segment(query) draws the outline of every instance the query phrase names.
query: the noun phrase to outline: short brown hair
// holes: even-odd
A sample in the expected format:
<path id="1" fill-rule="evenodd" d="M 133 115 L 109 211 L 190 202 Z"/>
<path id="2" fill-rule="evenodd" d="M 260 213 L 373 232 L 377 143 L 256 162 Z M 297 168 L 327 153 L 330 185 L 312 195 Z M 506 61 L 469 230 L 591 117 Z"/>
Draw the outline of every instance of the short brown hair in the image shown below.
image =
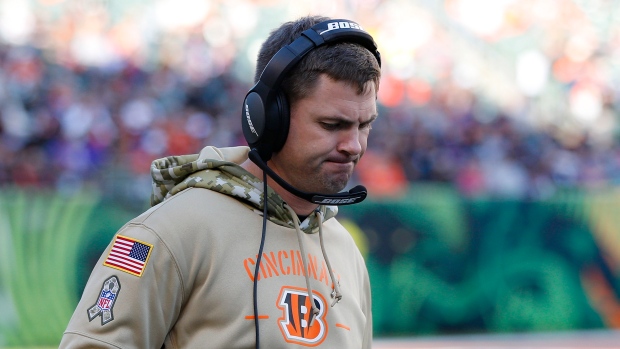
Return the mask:
<path id="1" fill-rule="evenodd" d="M 321 46 L 312 50 L 302 58 L 300 62 L 288 72 L 288 76 L 284 78 L 281 87 L 289 102 L 293 103 L 311 94 L 320 75 L 324 74 L 337 81 L 343 81 L 355 86 L 360 94 L 364 92 L 369 81 L 373 82 L 378 91 L 380 76 L 380 66 L 373 54 L 361 45 L 345 42 Z M 331 18 L 320 16 L 306 16 L 294 21 L 287 22 L 272 31 L 261 47 L 258 56 L 254 82 L 259 80 L 261 74 L 271 58 L 283 47 L 293 42 L 302 32 L 323 21 L 329 20 Z"/>

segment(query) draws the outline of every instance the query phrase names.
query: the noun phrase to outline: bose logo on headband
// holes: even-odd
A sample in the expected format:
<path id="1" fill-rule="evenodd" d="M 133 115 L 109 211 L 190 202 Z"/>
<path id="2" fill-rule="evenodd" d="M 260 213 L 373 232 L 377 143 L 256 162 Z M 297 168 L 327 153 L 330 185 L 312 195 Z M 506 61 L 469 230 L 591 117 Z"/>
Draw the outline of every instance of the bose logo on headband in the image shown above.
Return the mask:
<path id="1" fill-rule="evenodd" d="M 253 133 L 257 136 L 259 136 L 258 132 L 257 132 L 252 123 L 250 116 L 248 104 L 246 102 L 245 107 L 245 112 L 247 121 L 250 129 L 252 133 Z"/>
<path id="2" fill-rule="evenodd" d="M 321 34 L 322 34 L 329 31 L 339 29 L 350 29 L 350 28 L 354 29 L 363 30 L 363 28 L 358 24 L 354 22 L 349 22 L 342 21 L 338 22 L 331 22 L 327 23 L 327 25 L 328 29 L 320 33 Z"/>

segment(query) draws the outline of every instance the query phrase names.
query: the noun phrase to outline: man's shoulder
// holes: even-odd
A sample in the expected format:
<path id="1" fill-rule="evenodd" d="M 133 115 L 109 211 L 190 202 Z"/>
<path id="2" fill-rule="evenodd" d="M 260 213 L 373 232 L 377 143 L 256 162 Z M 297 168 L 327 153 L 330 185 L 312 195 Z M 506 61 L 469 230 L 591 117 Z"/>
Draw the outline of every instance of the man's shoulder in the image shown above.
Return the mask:
<path id="1" fill-rule="evenodd" d="M 204 245 L 208 242 L 212 245 L 218 241 L 224 243 L 237 234 L 243 234 L 245 225 L 256 225 L 254 216 L 258 216 L 251 208 L 232 197 L 206 189 L 198 188 L 188 188 L 153 207 L 127 223 L 121 230 L 131 230 L 136 229 L 149 232 L 164 244 L 172 251 L 185 251 L 192 248 L 192 245 Z"/>
<path id="2" fill-rule="evenodd" d="M 149 226 L 168 225 L 164 222 L 172 222 L 178 225 L 204 224 L 202 222 L 211 218 L 221 218 L 223 213 L 231 214 L 249 210 L 241 201 L 227 195 L 207 189 L 197 188 L 188 188 L 165 200 L 159 204 L 151 208 L 132 220 L 130 223 L 137 224 L 142 224 Z"/>
<path id="3" fill-rule="evenodd" d="M 345 244 L 345 246 L 355 246 L 354 240 L 352 236 L 352 232 L 340 221 L 334 217 L 325 221 L 323 229 L 328 232 L 331 237 L 338 240 L 337 243 Z"/>

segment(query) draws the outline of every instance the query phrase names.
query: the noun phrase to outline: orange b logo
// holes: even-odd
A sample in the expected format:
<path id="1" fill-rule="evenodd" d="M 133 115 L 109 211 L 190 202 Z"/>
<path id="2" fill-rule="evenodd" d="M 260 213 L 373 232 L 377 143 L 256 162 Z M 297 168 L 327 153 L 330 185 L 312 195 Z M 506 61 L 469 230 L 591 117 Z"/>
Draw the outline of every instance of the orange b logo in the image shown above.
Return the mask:
<path id="1" fill-rule="evenodd" d="M 278 300 L 277 305 L 283 312 L 283 317 L 278 319 L 279 326 L 286 342 L 298 344 L 306 346 L 316 346 L 323 342 L 326 337 L 328 329 L 325 318 L 327 311 L 325 298 L 320 294 L 313 290 L 313 295 L 315 307 L 320 311 L 315 318 L 312 313 L 311 301 L 309 297 L 306 289 L 294 287 L 284 286 L 281 290 Z"/>

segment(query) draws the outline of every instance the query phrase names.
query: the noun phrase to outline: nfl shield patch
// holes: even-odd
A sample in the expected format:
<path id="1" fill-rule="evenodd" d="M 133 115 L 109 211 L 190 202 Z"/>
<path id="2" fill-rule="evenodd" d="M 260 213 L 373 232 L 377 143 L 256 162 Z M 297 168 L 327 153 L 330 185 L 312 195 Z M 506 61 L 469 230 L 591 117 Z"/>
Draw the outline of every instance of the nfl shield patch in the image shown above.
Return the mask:
<path id="1" fill-rule="evenodd" d="M 115 275 L 105 280 L 96 302 L 87 312 L 90 321 L 101 315 L 101 322 L 102 326 L 114 319 L 113 314 L 113 308 L 121 287 L 118 279 Z"/>

